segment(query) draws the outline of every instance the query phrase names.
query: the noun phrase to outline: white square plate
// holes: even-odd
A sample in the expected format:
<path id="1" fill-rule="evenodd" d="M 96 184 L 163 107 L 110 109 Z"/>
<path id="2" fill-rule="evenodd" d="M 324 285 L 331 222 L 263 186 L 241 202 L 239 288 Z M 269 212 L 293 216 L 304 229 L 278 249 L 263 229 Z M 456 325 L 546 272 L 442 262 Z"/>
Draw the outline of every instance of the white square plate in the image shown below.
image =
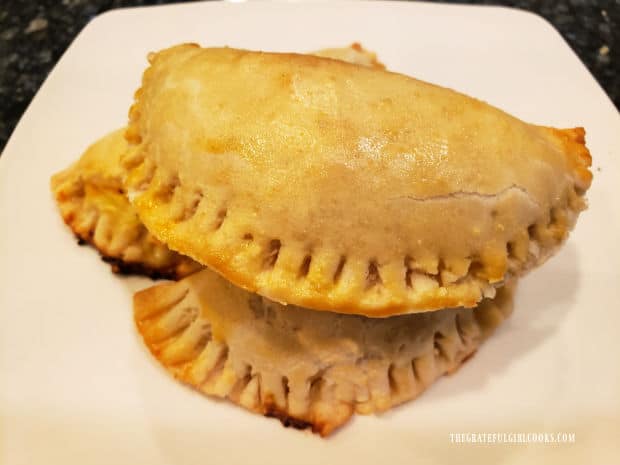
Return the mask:
<path id="1" fill-rule="evenodd" d="M 80 34 L 46 80 L 14 132 L 0 160 L 0 463 L 5 464 L 170 464 L 417 463 L 455 462 L 464 463 L 620 463 L 620 311 L 618 298 L 620 254 L 620 210 L 615 202 L 619 186 L 620 118 L 613 105 L 557 32 L 547 22 L 532 14 L 503 8 L 376 2 L 370 3 L 200 3 L 115 11 L 96 18 Z M 594 182 L 588 194 L 591 205 L 562 251 L 546 265 L 521 281 L 513 317 L 455 376 L 442 379 L 419 399 L 380 417 L 358 417 L 328 440 L 279 426 L 279 422 L 257 416 L 225 403 L 209 400 L 173 381 L 150 357 L 132 328 L 131 292 L 149 281 L 115 277 L 91 249 L 79 248 L 58 215 L 48 188 L 50 175 L 71 163 L 94 139 L 123 124 L 149 51 L 186 41 L 276 51 L 306 51 L 358 42 L 377 52 L 388 68 L 466 92 L 531 122 L 562 127 L 585 126 L 594 161 Z M 449 432 L 576 433 L 574 444 L 461 445 L 450 442 Z"/>

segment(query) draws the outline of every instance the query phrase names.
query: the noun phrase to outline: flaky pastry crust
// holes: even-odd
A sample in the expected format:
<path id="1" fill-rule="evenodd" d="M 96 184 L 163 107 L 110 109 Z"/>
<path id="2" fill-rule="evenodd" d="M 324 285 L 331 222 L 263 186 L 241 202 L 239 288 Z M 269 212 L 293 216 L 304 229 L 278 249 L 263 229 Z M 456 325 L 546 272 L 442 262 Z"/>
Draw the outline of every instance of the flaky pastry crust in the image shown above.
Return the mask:
<path id="1" fill-rule="evenodd" d="M 141 274 L 156 278 L 179 279 L 203 267 L 191 259 L 172 252 L 145 229 L 123 192 L 122 179 L 123 172 L 119 162 L 121 153 L 126 150 L 127 144 L 123 137 L 124 129 L 119 129 L 95 142 L 83 155 L 80 160 L 67 169 L 52 178 L 52 188 L 64 220 L 70 226 L 80 243 L 89 243 L 99 251 L 103 260 L 110 264 L 114 272 L 124 274 Z M 374 52 L 364 49 L 358 42 L 346 47 L 323 49 L 310 53 L 366 66 L 384 68 Z"/>
<path id="2" fill-rule="evenodd" d="M 126 136 L 131 146 L 123 163 L 128 172 L 126 184 L 132 204 L 150 231 L 170 247 L 207 265 L 238 285 L 274 300 L 316 309 L 380 316 L 460 306 L 473 307 L 506 279 L 521 274 L 545 260 L 566 237 L 584 203 L 583 194 L 590 184 L 590 156 L 584 144 L 582 129 L 560 130 L 530 125 L 473 98 L 399 74 L 311 56 L 252 52 L 232 49 L 203 49 L 196 45 L 182 45 L 151 55 L 133 106 Z"/>
<path id="3" fill-rule="evenodd" d="M 128 145 L 123 137 L 124 129 L 118 129 L 97 141 L 89 147 L 77 162 L 52 177 L 51 187 L 63 219 L 81 243 L 88 243 L 97 249 L 104 260 L 110 264 L 114 272 L 125 274 L 141 274 L 156 278 L 179 279 L 203 267 L 197 262 L 170 250 L 146 230 L 123 192 L 121 168 L 119 158 Z"/>
<path id="4" fill-rule="evenodd" d="M 486 299 L 474 309 L 452 309 L 380 319 L 309 310 L 297 307 L 288 308 L 236 287 L 212 271 L 206 269 L 175 283 L 159 284 L 134 295 L 134 316 L 137 327 L 151 353 L 174 377 L 206 394 L 227 399 L 256 413 L 279 418 L 285 426 L 308 428 L 326 437 L 356 413 L 367 414 L 381 412 L 416 397 L 439 377 L 457 369 L 512 311 L 512 284 L 502 287 L 494 299 Z"/>

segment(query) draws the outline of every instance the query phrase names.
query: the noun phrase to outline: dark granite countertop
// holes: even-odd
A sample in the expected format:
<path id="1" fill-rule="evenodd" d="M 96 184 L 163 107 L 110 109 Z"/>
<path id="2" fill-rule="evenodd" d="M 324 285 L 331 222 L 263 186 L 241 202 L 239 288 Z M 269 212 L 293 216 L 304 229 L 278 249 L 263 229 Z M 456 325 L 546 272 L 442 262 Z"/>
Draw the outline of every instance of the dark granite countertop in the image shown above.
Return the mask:
<path id="1" fill-rule="evenodd" d="M 112 8 L 170 3 L 162 0 L 42 0 L 35 2 L 27 0 L 0 1 L 0 151 L 3 148 L 11 132 L 43 80 L 70 43 L 87 22 L 96 15 Z M 526 9 L 540 14 L 553 24 L 577 53 L 613 100 L 616 106 L 620 108 L 620 0 L 490 0 L 476 1 L 458 0 L 451 3 L 469 3 L 498 4 Z"/>

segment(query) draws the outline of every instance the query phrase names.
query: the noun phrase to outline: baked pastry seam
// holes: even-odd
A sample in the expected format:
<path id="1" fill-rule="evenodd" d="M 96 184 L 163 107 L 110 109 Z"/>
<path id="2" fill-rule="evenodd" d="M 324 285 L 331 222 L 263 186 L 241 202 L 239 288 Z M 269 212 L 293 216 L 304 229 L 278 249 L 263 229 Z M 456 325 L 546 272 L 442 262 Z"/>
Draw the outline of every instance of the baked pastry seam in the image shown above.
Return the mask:
<path id="1" fill-rule="evenodd" d="M 590 159 L 581 128 L 562 130 L 529 125 L 475 99 L 400 75 L 307 56 L 263 53 L 182 45 L 152 55 L 131 111 L 126 137 L 131 146 L 124 158 L 128 196 L 148 229 L 168 246 L 219 272 L 238 286 L 275 300 L 320 310 L 383 316 L 461 306 L 472 307 L 508 279 L 521 275 L 548 258 L 566 238 L 585 202 L 583 195 L 591 182 Z M 278 105 L 280 113 L 296 115 L 292 122 L 264 105 Z M 247 83 L 260 71 L 262 78 L 257 89 Z"/>
<path id="2" fill-rule="evenodd" d="M 123 134 L 125 129 L 121 128 L 109 133 L 88 147 L 79 160 L 66 169 L 54 175 L 51 180 L 51 188 L 63 220 L 71 229 L 77 238 L 79 244 L 90 244 L 100 253 L 102 260 L 109 264 L 115 273 L 145 275 L 155 279 L 165 278 L 172 279 L 179 279 L 202 268 L 200 264 L 171 250 L 148 232 L 127 200 L 122 185 L 122 170 L 119 162 L 121 154 L 127 147 Z"/>
<path id="3" fill-rule="evenodd" d="M 296 307 L 288 308 L 237 288 L 210 270 L 206 269 L 175 283 L 161 284 L 136 293 L 134 297 L 134 317 L 138 330 L 151 353 L 174 377 L 208 395 L 225 398 L 251 411 L 280 419 L 284 425 L 310 429 L 326 437 L 356 413 L 366 414 L 382 412 L 394 406 L 415 398 L 439 377 L 456 370 L 512 311 L 512 283 L 500 289 L 495 299 L 485 299 L 476 309 L 452 309 L 380 319 L 313 311 Z"/>

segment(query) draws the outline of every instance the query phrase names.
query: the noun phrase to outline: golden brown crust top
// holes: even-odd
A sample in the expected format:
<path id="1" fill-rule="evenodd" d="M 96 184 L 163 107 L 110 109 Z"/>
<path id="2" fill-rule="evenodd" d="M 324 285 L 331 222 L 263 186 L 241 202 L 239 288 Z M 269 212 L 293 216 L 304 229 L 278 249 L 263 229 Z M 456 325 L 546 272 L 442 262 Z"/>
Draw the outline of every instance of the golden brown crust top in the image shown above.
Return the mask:
<path id="1" fill-rule="evenodd" d="M 453 91 L 397 74 L 312 56 L 252 52 L 230 49 L 203 49 L 194 45 L 182 45 L 152 55 L 131 113 L 127 136 L 132 146 L 124 161 L 129 173 L 127 183 L 134 206 L 151 232 L 171 247 L 215 269 L 236 284 L 276 300 L 321 309 L 378 316 L 463 305 L 472 307 L 506 277 L 521 273 L 544 259 L 566 236 L 584 202 L 580 197 L 588 183 L 587 150 L 578 134 L 530 125 L 486 104 Z"/>
<path id="2" fill-rule="evenodd" d="M 123 193 L 122 177 L 123 173 L 120 164 L 120 156 L 128 147 L 123 135 L 125 129 L 118 129 L 103 137 L 91 145 L 77 162 L 67 169 L 53 176 L 52 187 L 64 220 L 69 225 L 81 244 L 88 243 L 99 251 L 103 260 L 110 264 L 114 273 L 144 275 L 154 278 L 180 279 L 202 267 L 189 258 L 168 250 L 166 246 L 149 234 L 142 224 Z M 374 53 L 365 49 L 357 42 L 347 47 L 324 49 L 312 53 L 316 55 L 353 62 L 366 66 L 384 68 Z"/>

